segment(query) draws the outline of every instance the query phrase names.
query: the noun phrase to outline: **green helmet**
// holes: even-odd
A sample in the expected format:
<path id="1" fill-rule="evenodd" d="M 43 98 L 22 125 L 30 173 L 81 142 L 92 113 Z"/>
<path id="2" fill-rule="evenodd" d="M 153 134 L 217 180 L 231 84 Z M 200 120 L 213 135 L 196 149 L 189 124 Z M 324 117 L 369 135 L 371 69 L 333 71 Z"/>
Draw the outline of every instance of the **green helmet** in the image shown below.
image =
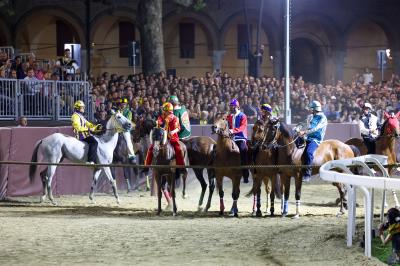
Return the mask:
<path id="1" fill-rule="evenodd" d="M 173 104 L 179 104 L 179 100 L 177 96 L 175 95 L 171 95 L 168 100 L 168 102 L 172 103 Z"/>

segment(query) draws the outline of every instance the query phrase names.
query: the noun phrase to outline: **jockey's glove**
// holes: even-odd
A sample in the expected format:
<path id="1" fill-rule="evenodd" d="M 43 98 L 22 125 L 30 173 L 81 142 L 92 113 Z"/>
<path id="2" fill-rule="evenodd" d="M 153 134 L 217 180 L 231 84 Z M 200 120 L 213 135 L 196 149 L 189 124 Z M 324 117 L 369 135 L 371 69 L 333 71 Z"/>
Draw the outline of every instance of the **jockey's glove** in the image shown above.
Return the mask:
<path id="1" fill-rule="evenodd" d="M 101 124 L 97 124 L 95 127 L 95 131 L 99 131 L 103 130 L 103 128 Z"/>

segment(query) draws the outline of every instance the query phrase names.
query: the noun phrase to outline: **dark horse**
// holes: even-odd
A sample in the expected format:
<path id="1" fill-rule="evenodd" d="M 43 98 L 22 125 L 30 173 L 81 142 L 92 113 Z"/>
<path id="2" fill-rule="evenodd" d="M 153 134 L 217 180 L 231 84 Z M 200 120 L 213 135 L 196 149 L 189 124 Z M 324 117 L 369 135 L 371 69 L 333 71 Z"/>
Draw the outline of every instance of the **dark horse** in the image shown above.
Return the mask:
<path id="1" fill-rule="evenodd" d="M 175 153 L 174 149 L 167 141 L 167 134 L 165 130 L 161 128 L 155 127 L 150 134 L 153 144 L 153 158 L 152 165 L 175 165 Z M 158 209 L 157 214 L 159 215 L 161 212 L 162 183 L 162 177 L 165 177 L 169 187 L 172 199 L 173 209 L 172 209 L 174 217 L 177 212 L 176 202 L 175 187 L 175 170 L 169 167 L 163 168 L 157 168 L 153 169 L 154 174 L 157 187 L 158 205 Z M 180 142 L 180 147 L 184 155 L 185 162 L 186 166 L 188 164 L 188 160 L 186 148 L 184 144 Z"/>
<path id="2" fill-rule="evenodd" d="M 136 124 L 135 129 L 133 133 L 133 143 L 135 151 L 137 150 L 137 163 L 143 166 L 147 152 L 147 151 L 151 144 L 150 141 L 150 131 L 157 125 L 153 119 L 137 116 L 134 119 Z M 139 169 L 136 177 L 135 187 L 139 187 L 139 181 L 143 174 L 143 170 Z M 146 191 L 150 190 L 150 180 L 151 172 L 145 176 L 146 180 Z"/>
<path id="3" fill-rule="evenodd" d="M 253 200 L 253 213 L 258 217 L 262 216 L 261 207 L 261 188 L 262 182 L 264 182 L 266 194 L 267 194 L 266 201 L 266 211 L 268 214 L 268 196 L 270 197 L 271 205 L 269 210 L 272 217 L 275 211 L 274 207 L 275 193 L 280 197 L 280 179 L 276 177 L 279 173 L 279 168 L 257 168 L 252 170 L 253 182 L 253 186 L 252 190 L 254 199 Z M 252 130 L 251 141 L 251 148 L 253 155 L 253 161 L 255 165 L 276 165 L 277 159 L 277 150 L 271 146 L 263 145 L 266 136 L 265 123 L 259 120 L 255 122 Z M 258 210 L 254 210 L 256 206 Z"/>
<path id="4" fill-rule="evenodd" d="M 234 166 L 240 166 L 241 162 L 239 149 L 236 144 L 232 139 L 229 131 L 227 119 L 223 118 L 216 118 L 212 127 L 212 132 L 218 134 L 217 144 L 216 151 L 216 157 L 213 166 L 219 167 L 224 166 L 224 168 L 216 168 L 215 171 L 217 186 L 219 192 L 220 200 L 220 215 L 223 215 L 225 207 L 224 205 L 223 176 L 229 177 L 232 181 L 232 194 L 233 202 L 230 215 L 237 217 L 238 213 L 237 201 L 239 197 L 240 193 L 240 181 L 242 176 L 242 172 L 238 169 L 232 168 L 228 168 Z"/>
<path id="5" fill-rule="evenodd" d="M 298 149 L 295 144 L 296 137 L 286 124 L 277 120 L 275 121 L 271 121 L 267 124 L 265 140 L 263 145 L 274 147 L 277 151 L 277 165 L 303 165 L 302 155 L 304 149 Z M 321 165 L 328 161 L 354 157 L 355 152 L 349 145 L 337 140 L 326 140 L 321 143 L 315 153 L 313 164 L 316 165 Z M 295 188 L 296 210 L 295 218 L 300 217 L 300 202 L 302 182 L 302 169 L 297 167 L 286 167 L 284 168 L 280 168 L 280 174 L 284 192 L 284 203 L 282 213 L 283 217 L 288 214 L 288 201 L 290 189 L 290 182 L 292 175 L 295 179 Z M 337 187 L 340 195 L 340 212 L 344 214 L 345 194 L 344 187 L 338 183 L 332 184 Z M 313 174 L 317 174 L 318 170 L 313 167 Z"/>
<path id="6" fill-rule="evenodd" d="M 210 166 L 213 162 L 215 155 L 216 142 L 212 138 L 203 136 L 194 136 L 182 141 L 186 146 L 187 151 L 190 165 L 196 166 L 203 165 Z M 198 210 L 202 210 L 203 201 L 206 189 L 207 189 L 207 184 L 205 181 L 203 174 L 203 168 L 194 168 L 193 170 L 197 179 L 200 183 L 202 188 L 198 205 Z M 207 171 L 209 184 L 209 194 L 208 198 L 207 203 L 204 209 L 205 213 L 209 209 L 211 205 L 212 195 L 214 191 L 215 185 L 215 172 L 213 168 L 208 168 Z M 186 178 L 183 178 L 183 188 L 182 193 L 185 198 Z"/>

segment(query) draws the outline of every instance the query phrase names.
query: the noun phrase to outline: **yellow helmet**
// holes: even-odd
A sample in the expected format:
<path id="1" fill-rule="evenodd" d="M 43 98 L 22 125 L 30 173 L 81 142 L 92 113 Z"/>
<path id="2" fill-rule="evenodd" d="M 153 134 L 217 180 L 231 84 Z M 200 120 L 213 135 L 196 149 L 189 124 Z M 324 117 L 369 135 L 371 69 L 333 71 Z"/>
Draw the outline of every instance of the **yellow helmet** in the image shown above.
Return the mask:
<path id="1" fill-rule="evenodd" d="M 163 104 L 162 109 L 163 111 L 172 112 L 173 110 L 173 105 L 171 103 L 167 102 Z"/>
<path id="2" fill-rule="evenodd" d="M 85 105 L 83 101 L 79 100 L 75 102 L 74 107 L 76 109 L 80 109 L 81 107 L 85 107 Z"/>

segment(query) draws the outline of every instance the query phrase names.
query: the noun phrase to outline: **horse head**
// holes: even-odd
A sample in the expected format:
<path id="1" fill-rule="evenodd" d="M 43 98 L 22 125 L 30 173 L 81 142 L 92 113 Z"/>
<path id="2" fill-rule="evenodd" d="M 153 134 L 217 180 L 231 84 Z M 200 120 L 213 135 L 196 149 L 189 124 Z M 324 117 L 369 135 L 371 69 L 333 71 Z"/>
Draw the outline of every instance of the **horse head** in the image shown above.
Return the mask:
<path id="1" fill-rule="evenodd" d="M 230 137 L 229 127 L 228 122 L 226 119 L 226 116 L 217 116 L 215 119 L 213 124 L 211 128 L 213 134 L 217 134 L 226 137 Z"/>
<path id="2" fill-rule="evenodd" d="M 264 135 L 262 143 L 262 147 L 265 148 L 270 149 L 275 147 L 276 146 L 281 134 L 280 129 L 280 123 L 279 119 L 271 119 L 266 123 Z"/>
<path id="3" fill-rule="evenodd" d="M 256 146 L 263 142 L 265 135 L 266 128 L 265 125 L 263 121 L 257 120 L 254 124 L 252 131 L 251 140 L 251 144 L 254 146 Z"/>
<path id="4" fill-rule="evenodd" d="M 107 131 L 108 131 L 112 134 L 118 133 L 122 133 L 123 136 L 126 142 L 129 152 L 129 157 L 134 157 L 135 152 L 133 148 L 131 131 L 132 127 L 132 123 L 129 119 L 122 115 L 119 111 L 115 112 L 113 110 L 112 115 L 107 123 Z"/>
<path id="5" fill-rule="evenodd" d="M 150 140 L 153 145 L 153 151 L 154 157 L 152 158 L 157 158 L 158 155 L 161 148 L 161 146 L 165 146 L 167 142 L 167 132 L 162 128 L 156 127 L 152 129 L 150 133 Z"/>
<path id="6" fill-rule="evenodd" d="M 398 119 L 400 115 L 400 113 L 399 111 L 396 115 L 394 112 L 390 112 L 390 113 L 385 112 L 384 114 L 385 122 L 384 126 L 382 130 L 383 135 L 390 136 L 400 137 L 400 130 L 399 121 Z"/>

